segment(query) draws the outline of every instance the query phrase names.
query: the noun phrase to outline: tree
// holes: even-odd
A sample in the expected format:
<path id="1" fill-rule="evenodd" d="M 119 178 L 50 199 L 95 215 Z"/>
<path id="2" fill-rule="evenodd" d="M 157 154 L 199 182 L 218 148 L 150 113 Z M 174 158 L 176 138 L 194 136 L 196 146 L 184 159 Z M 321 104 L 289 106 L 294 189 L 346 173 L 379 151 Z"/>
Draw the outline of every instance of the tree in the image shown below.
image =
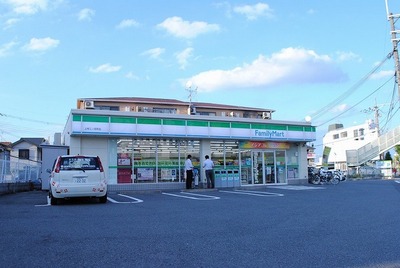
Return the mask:
<path id="1" fill-rule="evenodd" d="M 386 152 L 384 160 L 387 160 L 392 161 L 393 160 L 391 155 L 389 151 L 387 152 Z"/>

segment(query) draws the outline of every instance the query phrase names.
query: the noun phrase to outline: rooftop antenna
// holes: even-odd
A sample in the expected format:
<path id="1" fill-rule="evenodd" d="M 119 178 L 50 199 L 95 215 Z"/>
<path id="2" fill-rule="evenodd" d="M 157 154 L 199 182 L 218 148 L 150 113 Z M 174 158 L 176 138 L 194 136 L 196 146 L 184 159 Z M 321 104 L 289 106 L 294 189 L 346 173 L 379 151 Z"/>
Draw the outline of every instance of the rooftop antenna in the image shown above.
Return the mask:
<path id="1" fill-rule="evenodd" d="M 193 86 L 193 82 L 192 81 L 188 81 L 185 86 L 185 88 L 189 93 L 189 97 L 188 95 L 190 106 L 192 103 L 192 98 L 195 93 L 197 93 L 197 87 L 198 89 L 197 85 L 196 87 Z"/>
<path id="2" fill-rule="evenodd" d="M 192 81 L 188 81 L 185 86 L 185 88 L 189 93 L 188 100 L 189 98 L 189 104 L 188 113 L 189 115 L 193 115 L 197 113 L 196 112 L 195 108 L 192 103 L 192 98 L 195 93 L 197 93 L 197 85 L 195 88 Z"/>

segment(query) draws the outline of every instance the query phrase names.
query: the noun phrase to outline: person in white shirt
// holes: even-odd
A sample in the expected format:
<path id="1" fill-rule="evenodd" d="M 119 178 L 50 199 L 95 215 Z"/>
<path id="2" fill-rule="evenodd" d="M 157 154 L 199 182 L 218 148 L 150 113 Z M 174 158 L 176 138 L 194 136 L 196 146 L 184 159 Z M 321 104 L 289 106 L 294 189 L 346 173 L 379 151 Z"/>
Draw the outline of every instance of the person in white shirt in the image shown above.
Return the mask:
<path id="1" fill-rule="evenodd" d="M 214 164 L 212 160 L 210 159 L 208 155 L 206 155 L 205 158 L 205 160 L 203 164 L 203 168 L 205 169 L 205 173 L 207 181 L 207 188 L 214 188 L 214 181 L 213 172 Z"/>
<path id="2" fill-rule="evenodd" d="M 191 155 L 189 154 L 185 162 L 186 181 L 186 189 L 190 189 L 192 188 L 193 174 L 193 165 L 191 159 Z"/>

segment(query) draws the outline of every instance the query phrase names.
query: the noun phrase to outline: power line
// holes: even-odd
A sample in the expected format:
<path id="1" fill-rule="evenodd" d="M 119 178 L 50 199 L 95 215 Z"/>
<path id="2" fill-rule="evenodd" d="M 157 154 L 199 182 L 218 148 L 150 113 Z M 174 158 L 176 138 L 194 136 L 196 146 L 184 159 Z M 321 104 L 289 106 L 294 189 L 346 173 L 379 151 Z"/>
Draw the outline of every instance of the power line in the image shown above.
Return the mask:
<path id="1" fill-rule="evenodd" d="M 361 79 L 354 85 L 351 87 L 336 99 L 313 114 L 311 116 L 312 120 L 320 117 L 331 110 L 331 109 L 337 105 L 352 94 L 353 93 L 363 84 L 367 81 L 369 77 L 379 69 L 386 61 L 392 57 L 393 53 L 394 52 L 390 52 L 383 60 L 370 71 Z M 336 117 L 328 121 L 330 121 L 334 119 L 338 117 Z"/>
<path id="2" fill-rule="evenodd" d="M 352 106 L 347 109 L 346 108 L 343 112 L 328 120 L 323 123 L 320 124 L 316 127 L 319 127 L 326 124 L 327 123 L 339 117 L 350 110 L 351 109 L 355 107 L 368 98 L 385 86 L 389 81 L 393 79 L 394 75 L 383 84 L 375 90 L 360 101 L 356 103 L 356 104 Z"/>
<path id="3" fill-rule="evenodd" d="M 24 121 L 32 122 L 37 123 L 49 125 L 53 125 L 62 126 L 64 125 L 62 124 L 51 122 L 43 121 L 39 120 L 31 119 L 20 117 L 15 116 L 2 113 L 0 113 L 0 116 L 16 119 L 18 119 Z"/>

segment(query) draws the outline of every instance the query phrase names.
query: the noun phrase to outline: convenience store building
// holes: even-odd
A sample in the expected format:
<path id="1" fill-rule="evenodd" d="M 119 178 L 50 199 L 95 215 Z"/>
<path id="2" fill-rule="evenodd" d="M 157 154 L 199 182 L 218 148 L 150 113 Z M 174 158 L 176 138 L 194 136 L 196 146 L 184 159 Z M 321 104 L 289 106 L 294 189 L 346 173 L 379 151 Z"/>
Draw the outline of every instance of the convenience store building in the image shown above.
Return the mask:
<path id="1" fill-rule="evenodd" d="M 98 155 L 102 160 L 105 171 L 108 176 L 110 189 L 121 190 L 176 189 L 185 189 L 184 162 L 188 154 L 192 154 L 192 161 L 201 186 L 206 182 L 202 165 L 205 155 L 209 155 L 215 164 L 215 182 L 217 188 L 275 184 L 300 184 L 307 183 L 307 148 L 306 143 L 315 140 L 316 128 L 309 122 L 299 122 L 272 120 L 273 110 L 208 103 L 185 102 L 176 100 L 145 98 L 93 98 L 91 99 L 77 99 L 77 109 L 71 110 L 63 135 L 63 145 L 69 146 L 70 154 L 85 154 Z"/>

